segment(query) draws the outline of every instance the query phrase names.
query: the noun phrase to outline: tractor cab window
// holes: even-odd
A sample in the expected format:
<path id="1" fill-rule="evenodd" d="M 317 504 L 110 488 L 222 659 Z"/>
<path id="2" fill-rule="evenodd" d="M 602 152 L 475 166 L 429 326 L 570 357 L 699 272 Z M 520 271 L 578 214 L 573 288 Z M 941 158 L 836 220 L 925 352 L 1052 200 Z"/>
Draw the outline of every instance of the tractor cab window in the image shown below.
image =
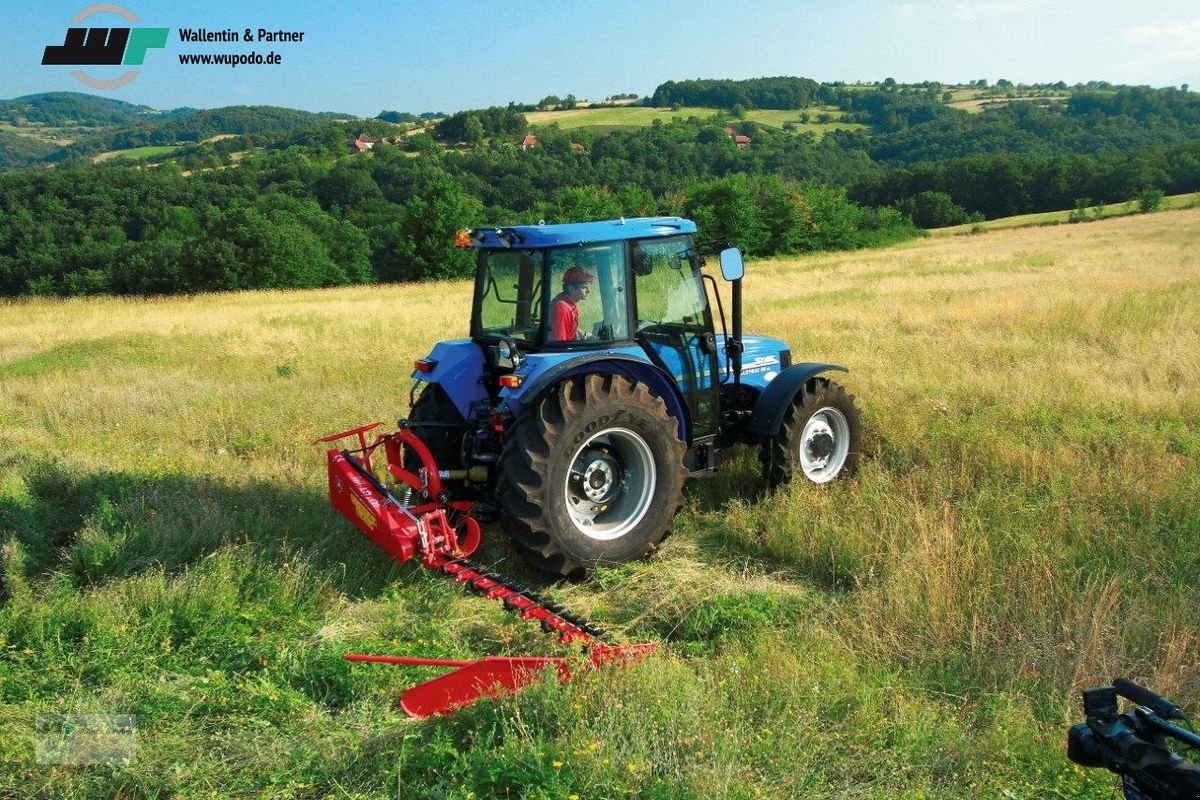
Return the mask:
<path id="1" fill-rule="evenodd" d="M 553 289 L 550 294 L 546 316 L 545 342 L 552 344 L 579 342 L 599 343 L 629 339 L 628 300 L 623 242 L 559 248 L 549 251 L 548 278 Z"/>
<path id="2" fill-rule="evenodd" d="M 706 297 L 699 273 L 692 268 L 695 254 L 690 237 L 673 238 L 637 242 L 632 251 L 633 269 L 636 279 L 638 330 L 666 326 L 676 326 L 692 330 L 706 328 Z"/>
<path id="3" fill-rule="evenodd" d="M 544 258 L 542 251 L 512 250 L 480 250 L 480 264 L 477 274 L 476 297 L 479 298 L 472 335 L 492 338 L 507 337 L 524 344 L 536 343 L 541 323 L 542 302 L 541 298 Z"/>

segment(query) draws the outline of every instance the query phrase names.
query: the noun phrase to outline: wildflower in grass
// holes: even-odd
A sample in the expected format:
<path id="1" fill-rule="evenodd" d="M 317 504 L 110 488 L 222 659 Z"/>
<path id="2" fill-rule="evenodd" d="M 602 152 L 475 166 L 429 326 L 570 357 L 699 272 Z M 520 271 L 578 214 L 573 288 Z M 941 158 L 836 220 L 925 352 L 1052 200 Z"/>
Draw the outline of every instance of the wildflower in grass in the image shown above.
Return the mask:
<path id="1" fill-rule="evenodd" d="M 565 763 L 561 761 L 556 760 L 551 762 L 554 769 L 560 769 Z"/>

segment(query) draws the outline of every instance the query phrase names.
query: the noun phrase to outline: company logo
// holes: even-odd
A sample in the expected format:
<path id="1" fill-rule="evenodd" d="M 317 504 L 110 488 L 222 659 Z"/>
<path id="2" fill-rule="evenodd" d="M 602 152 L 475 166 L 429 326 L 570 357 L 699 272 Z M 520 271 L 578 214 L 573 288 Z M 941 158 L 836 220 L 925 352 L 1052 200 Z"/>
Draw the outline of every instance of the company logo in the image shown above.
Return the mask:
<path id="1" fill-rule="evenodd" d="M 98 66 L 141 66 L 149 49 L 165 48 L 170 28 L 88 27 L 69 27 L 63 44 L 59 46 L 46 46 L 41 64 L 46 65 Z M 112 80 L 99 80 L 80 70 L 72 70 L 71 75 L 89 87 L 100 89 L 115 89 L 128 83 L 138 76 L 139 70 L 133 69 Z M 108 13 L 118 15 L 131 23 L 139 23 L 139 19 L 129 10 L 113 4 L 96 4 L 83 9 L 70 22 L 79 23 L 96 14 Z"/>

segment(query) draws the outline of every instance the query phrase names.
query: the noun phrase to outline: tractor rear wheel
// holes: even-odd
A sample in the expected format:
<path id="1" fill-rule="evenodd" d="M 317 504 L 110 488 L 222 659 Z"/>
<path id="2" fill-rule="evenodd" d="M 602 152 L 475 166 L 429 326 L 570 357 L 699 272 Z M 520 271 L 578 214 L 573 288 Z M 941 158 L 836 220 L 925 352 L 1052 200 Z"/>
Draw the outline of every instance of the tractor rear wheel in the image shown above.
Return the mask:
<path id="1" fill-rule="evenodd" d="M 785 413 L 779 432 L 763 444 L 760 457 L 765 482 L 772 488 L 783 485 L 797 472 L 813 483 L 823 484 L 853 472 L 861 455 L 861 425 L 854 399 L 838 384 L 825 378 L 811 378 L 800 390 Z"/>
<path id="2" fill-rule="evenodd" d="M 565 381 L 547 394 L 515 424 L 500 460 L 497 494 L 505 513 L 508 530 L 521 553 L 537 568 L 564 577 L 578 577 L 597 566 L 617 564 L 647 556 L 670 531 L 671 524 L 682 503 L 682 489 L 688 473 L 683 463 L 686 447 L 677 437 L 678 422 L 667 413 L 665 403 L 645 386 L 618 375 L 589 375 Z"/>

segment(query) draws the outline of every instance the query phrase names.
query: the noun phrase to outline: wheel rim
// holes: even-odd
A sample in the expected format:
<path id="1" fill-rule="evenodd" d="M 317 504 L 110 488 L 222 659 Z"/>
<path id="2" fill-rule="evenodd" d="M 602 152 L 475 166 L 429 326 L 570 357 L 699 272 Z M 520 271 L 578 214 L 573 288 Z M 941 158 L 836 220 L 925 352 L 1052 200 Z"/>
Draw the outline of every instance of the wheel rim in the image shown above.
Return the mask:
<path id="1" fill-rule="evenodd" d="M 568 514 L 577 530 L 589 538 L 606 541 L 622 537 L 638 525 L 650 507 L 656 483 L 656 471 L 653 455 L 648 444 L 639 434 L 624 428 L 610 428 L 594 434 L 574 453 L 564 486 L 564 493 Z"/>
<path id="2" fill-rule="evenodd" d="M 814 483 L 825 483 L 836 477 L 844 465 L 849 454 L 850 434 L 849 425 L 844 414 L 836 408 L 826 407 L 815 412 L 805 424 L 800 441 L 800 463 L 805 476 Z"/>

